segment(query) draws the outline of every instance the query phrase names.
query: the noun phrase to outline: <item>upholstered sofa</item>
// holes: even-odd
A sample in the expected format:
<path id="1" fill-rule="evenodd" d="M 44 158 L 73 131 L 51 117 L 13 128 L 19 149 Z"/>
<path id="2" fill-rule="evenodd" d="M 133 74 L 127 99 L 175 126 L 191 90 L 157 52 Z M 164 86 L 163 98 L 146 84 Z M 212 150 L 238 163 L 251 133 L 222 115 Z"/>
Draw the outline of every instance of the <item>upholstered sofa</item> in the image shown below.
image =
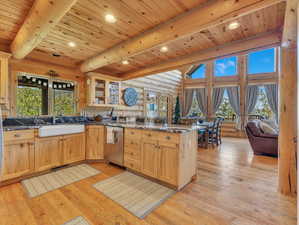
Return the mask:
<path id="1" fill-rule="evenodd" d="M 253 121 L 249 121 L 246 126 L 246 132 L 251 146 L 255 155 L 267 155 L 277 157 L 278 155 L 278 134 L 271 134 L 265 133 L 261 130 L 259 125 L 260 121 L 259 120 L 255 120 Z"/>

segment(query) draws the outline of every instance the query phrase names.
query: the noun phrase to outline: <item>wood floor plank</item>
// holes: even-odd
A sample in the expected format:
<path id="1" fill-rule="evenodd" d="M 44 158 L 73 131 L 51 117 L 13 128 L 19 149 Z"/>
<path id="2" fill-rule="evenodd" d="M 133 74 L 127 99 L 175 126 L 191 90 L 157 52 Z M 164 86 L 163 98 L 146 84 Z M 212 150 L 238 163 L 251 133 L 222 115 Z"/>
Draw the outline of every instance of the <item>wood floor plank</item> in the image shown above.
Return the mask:
<path id="1" fill-rule="evenodd" d="M 254 156 L 246 139 L 225 138 L 223 144 L 218 149 L 199 149 L 197 158 L 198 162 L 197 179 L 182 190 L 171 197 L 142 221 L 92 187 L 92 185 L 124 171 L 120 168 L 102 163 L 94 163 L 88 164 L 103 172 L 97 175 L 74 183 L 32 199 L 28 198 L 23 188 L 19 183 L 6 186 L 0 188 L 0 225 L 60 225 L 78 216 L 86 218 L 91 225 L 225 225 L 295 225 L 297 220 L 296 207 L 296 198 L 282 195 L 277 192 L 277 158 Z"/>

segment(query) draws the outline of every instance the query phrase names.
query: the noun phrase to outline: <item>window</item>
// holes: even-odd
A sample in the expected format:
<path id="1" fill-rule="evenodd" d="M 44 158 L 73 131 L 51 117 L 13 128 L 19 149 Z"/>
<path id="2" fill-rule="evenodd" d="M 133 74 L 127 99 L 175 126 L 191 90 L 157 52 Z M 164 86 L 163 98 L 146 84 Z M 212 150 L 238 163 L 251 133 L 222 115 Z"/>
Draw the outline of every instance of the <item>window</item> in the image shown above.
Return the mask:
<path id="1" fill-rule="evenodd" d="M 53 82 L 53 87 L 54 107 L 54 115 L 71 115 L 75 113 L 75 107 L 74 90 L 74 86 L 68 83 L 60 82 Z"/>
<path id="2" fill-rule="evenodd" d="M 167 118 L 168 110 L 168 97 L 164 95 L 159 95 L 158 98 L 158 103 L 159 117 L 162 118 Z"/>
<path id="3" fill-rule="evenodd" d="M 248 74 L 268 73 L 270 73 L 275 72 L 275 68 L 276 64 L 275 59 L 275 48 L 270 48 L 272 49 L 268 49 L 250 53 L 251 54 L 248 54 L 247 62 Z"/>
<path id="4" fill-rule="evenodd" d="M 274 115 L 268 103 L 267 97 L 266 94 L 265 89 L 262 85 L 260 88 L 259 86 L 259 90 L 257 102 L 255 108 L 253 112 L 253 114 L 261 116 L 266 119 L 271 119 L 275 116 Z"/>
<path id="5" fill-rule="evenodd" d="M 187 117 L 202 117 L 204 116 L 202 112 L 200 110 L 196 97 L 196 93 L 194 93 L 193 96 L 192 104 L 189 112 L 187 115 Z"/>
<path id="6" fill-rule="evenodd" d="M 219 77 L 229 76 L 233 76 L 237 75 L 237 57 L 235 56 L 231 56 L 233 57 L 224 58 L 215 60 L 214 63 L 214 76 Z"/>
<path id="7" fill-rule="evenodd" d="M 48 113 L 48 79 L 31 78 L 26 76 L 22 76 L 18 77 L 17 96 L 16 107 L 17 115 L 22 116 L 30 116 L 47 115 Z"/>
<path id="8" fill-rule="evenodd" d="M 200 64 L 200 65 L 191 70 L 188 74 L 188 76 L 192 79 L 196 79 L 205 78 L 206 70 L 206 65 L 204 64 Z"/>
<path id="9" fill-rule="evenodd" d="M 71 115 L 75 113 L 75 98 L 74 91 L 75 87 L 72 82 L 62 82 L 54 81 L 44 78 L 29 75 L 21 73 L 18 77 L 18 81 L 16 97 L 16 110 L 17 116 L 28 116 L 51 115 L 51 114 L 58 115 Z M 50 108 L 54 108 L 51 111 Z M 54 107 L 49 107 L 51 105 Z"/>
<path id="10" fill-rule="evenodd" d="M 216 117 L 217 116 L 223 117 L 225 120 L 229 120 L 234 121 L 235 119 L 235 113 L 229 102 L 228 94 L 226 89 L 225 89 L 222 102 L 219 108 L 216 113 Z"/>

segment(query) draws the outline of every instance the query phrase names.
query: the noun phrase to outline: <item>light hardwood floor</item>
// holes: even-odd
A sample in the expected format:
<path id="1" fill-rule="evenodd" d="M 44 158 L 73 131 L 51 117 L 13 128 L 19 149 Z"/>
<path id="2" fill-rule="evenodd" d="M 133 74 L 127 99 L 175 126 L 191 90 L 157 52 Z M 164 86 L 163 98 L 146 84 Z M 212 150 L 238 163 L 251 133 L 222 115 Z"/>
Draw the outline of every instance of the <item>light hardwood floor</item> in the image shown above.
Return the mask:
<path id="1" fill-rule="evenodd" d="M 92 184 L 121 172 L 123 170 L 101 163 L 91 164 L 103 172 L 103 173 L 91 178 L 86 179 L 57 190 L 32 199 L 27 197 L 20 183 L 7 186 L 0 188 L 0 225 L 60 225 L 78 216 L 83 216 L 93 225 L 190 225 L 194 224 L 207 225 L 296 225 L 296 199 L 292 197 L 286 197 L 277 193 L 277 159 L 253 155 L 246 139 L 225 138 L 220 149 L 199 149 L 198 158 L 198 175 L 197 180 L 172 197 L 143 220 L 137 218 L 112 201 L 108 199 L 93 188 Z"/>

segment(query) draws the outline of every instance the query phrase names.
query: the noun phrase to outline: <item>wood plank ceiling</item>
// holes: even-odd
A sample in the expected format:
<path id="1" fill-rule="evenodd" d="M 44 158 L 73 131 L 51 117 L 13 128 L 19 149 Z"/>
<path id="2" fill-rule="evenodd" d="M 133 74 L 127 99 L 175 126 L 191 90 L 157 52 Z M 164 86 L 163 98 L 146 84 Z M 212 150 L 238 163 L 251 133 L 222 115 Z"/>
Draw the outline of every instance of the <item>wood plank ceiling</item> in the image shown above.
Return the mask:
<path id="1" fill-rule="evenodd" d="M 174 17 L 208 1 L 208 0 L 134 0 L 127 1 L 122 0 L 78 0 L 77 2 L 39 45 L 33 53 L 28 56 L 36 59 L 40 56 L 50 59 L 44 56 L 52 57 L 52 53 L 58 53 L 64 58 L 68 58 L 67 65 L 78 65 L 83 61 L 113 46 L 131 38 Z M 281 30 L 283 25 L 285 8 L 285 2 L 279 3 L 239 18 L 237 20 L 241 25 L 237 30 L 231 30 L 227 29 L 228 23 L 221 24 L 216 26 L 174 41 L 168 44 L 169 51 L 166 53 L 161 53 L 158 47 L 150 49 L 129 59 L 130 65 L 123 65 L 121 62 L 108 65 L 96 70 L 96 72 L 100 72 L 116 76 L 143 68 L 143 67 L 188 54 L 204 49 L 208 48 L 253 36 L 262 33 L 275 30 Z M 0 50 L 7 50 L 2 46 L 9 46 L 33 4 L 34 0 L 1 0 L 0 11 Z M 117 22 L 112 24 L 106 22 L 104 16 L 111 13 L 117 18 Z M 76 47 L 72 48 L 67 45 L 69 41 L 76 42 Z M 55 58 L 49 60 L 55 63 Z M 58 65 L 60 60 L 56 57 Z"/>
<path id="2" fill-rule="evenodd" d="M 28 13 L 33 4 L 34 0 L 1 0 L 0 9 L 0 42 L 3 43 L 9 43 L 13 40 L 22 24 Z"/>
<path id="3" fill-rule="evenodd" d="M 84 60 L 117 44 L 151 28 L 183 12 L 204 1 L 192 0 L 154 0 L 148 1 L 132 0 L 128 1 L 110 0 L 96 1 L 98 0 L 79 0 L 75 6 L 68 12 L 62 20 L 48 36 L 49 37 L 39 45 L 38 49 L 45 51 L 50 51 L 59 53 L 73 58 L 79 61 Z M 116 16 L 117 22 L 113 24 L 105 23 L 104 15 L 109 13 Z M 74 41 L 78 46 L 72 49 L 67 46 L 68 41 Z"/>

